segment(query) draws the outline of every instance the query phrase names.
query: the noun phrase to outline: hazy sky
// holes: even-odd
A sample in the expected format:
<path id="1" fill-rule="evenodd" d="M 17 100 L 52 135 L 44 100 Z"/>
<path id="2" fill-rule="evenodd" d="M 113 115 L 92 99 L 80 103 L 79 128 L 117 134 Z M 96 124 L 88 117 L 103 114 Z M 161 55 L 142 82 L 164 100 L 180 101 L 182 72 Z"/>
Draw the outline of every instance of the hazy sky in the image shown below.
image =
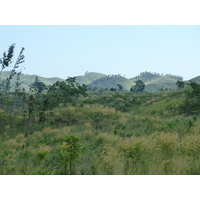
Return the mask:
<path id="1" fill-rule="evenodd" d="M 58 26 L 42 26 L 44 25 L 36 26 L 31 25 L 29 26 L 6 26 L 0 25 L 0 54 L 2 55 L 12 43 L 16 43 L 15 55 L 17 56 L 22 46 L 25 48 L 25 61 L 24 66 L 26 69 L 22 72 L 25 74 L 36 74 L 45 77 L 57 77 L 66 78 L 69 76 L 74 76 L 83 75 L 86 71 L 93 72 L 98 72 L 106 74 L 119 74 L 124 75 L 128 78 L 134 77 L 140 73 L 146 71 L 183 76 L 184 81 L 200 75 L 200 26 L 136 26 L 132 25 L 128 26 L 122 25 L 114 26 Z"/>

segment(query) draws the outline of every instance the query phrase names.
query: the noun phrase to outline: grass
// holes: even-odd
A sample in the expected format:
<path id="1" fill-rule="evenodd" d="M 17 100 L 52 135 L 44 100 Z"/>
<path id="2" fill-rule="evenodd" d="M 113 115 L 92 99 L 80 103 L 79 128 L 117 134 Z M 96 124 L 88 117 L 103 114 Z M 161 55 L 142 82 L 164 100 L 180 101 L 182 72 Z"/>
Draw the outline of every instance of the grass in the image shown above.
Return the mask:
<path id="1" fill-rule="evenodd" d="M 185 175 L 200 174 L 200 136 L 199 132 L 200 128 L 200 119 L 198 115 L 194 116 L 186 116 L 179 113 L 179 106 L 184 99 L 184 89 L 183 91 L 160 93 L 147 93 L 135 94 L 128 92 L 116 92 L 90 93 L 86 99 L 80 99 L 75 106 L 70 105 L 57 108 L 46 113 L 46 121 L 42 123 L 38 123 L 38 119 L 36 115 L 35 121 L 24 123 L 24 118 L 10 114 L 5 114 L 2 110 L 0 113 L 0 167 L 0 174 L 35 174 L 48 175 L 69 174 L 72 172 L 78 175 L 111 175 L 116 174 L 135 175 L 139 174 L 150 175 L 155 175 L 159 174 L 166 175 Z M 71 161 L 71 172 L 69 170 L 70 162 L 69 164 L 68 154 L 73 153 L 73 149 L 69 153 L 66 142 L 66 136 L 73 136 L 77 139 L 80 149 L 78 156 Z"/>

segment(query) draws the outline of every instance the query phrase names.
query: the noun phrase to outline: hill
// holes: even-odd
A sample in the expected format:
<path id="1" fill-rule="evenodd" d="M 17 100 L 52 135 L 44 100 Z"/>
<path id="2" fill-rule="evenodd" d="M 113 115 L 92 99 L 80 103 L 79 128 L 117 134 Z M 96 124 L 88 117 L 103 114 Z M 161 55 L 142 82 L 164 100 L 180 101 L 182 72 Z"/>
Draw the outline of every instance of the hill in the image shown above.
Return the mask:
<path id="1" fill-rule="evenodd" d="M 124 77 L 117 75 L 111 75 L 113 76 L 108 76 L 104 77 L 92 82 L 92 83 L 87 86 L 90 88 L 98 88 L 96 89 L 106 88 L 110 89 L 111 88 L 118 88 L 117 84 L 118 85 L 119 84 L 123 85 L 124 89 L 124 90 L 128 90 L 128 92 L 133 84 L 132 81 Z"/>
<path id="2" fill-rule="evenodd" d="M 63 79 L 56 77 L 51 78 L 47 78 L 36 75 L 32 75 L 22 74 L 20 80 L 21 83 L 20 88 L 23 89 L 23 88 L 27 91 L 29 90 L 29 86 L 34 83 L 36 76 L 42 82 L 43 82 L 47 85 L 51 85 L 58 81 L 63 81 Z M 91 72 L 86 74 L 82 76 L 76 76 L 76 81 L 80 84 L 82 85 L 83 84 L 87 85 L 99 79 L 107 76 L 107 75 L 100 73 Z M 8 76 L 9 77 L 11 72 L 9 71 L 4 71 L 1 76 L 1 80 L 5 80 Z M 17 78 L 15 75 L 11 81 L 11 86 L 12 88 L 15 86 L 16 78 Z"/>
<path id="3" fill-rule="evenodd" d="M 140 73 L 138 76 L 135 77 L 130 79 L 131 81 L 136 82 L 138 80 L 142 80 L 140 81 L 147 82 L 153 80 L 156 78 L 159 78 L 161 75 L 157 73 L 145 72 Z"/>
<path id="4" fill-rule="evenodd" d="M 200 83 L 200 76 L 198 76 L 193 78 L 190 80 L 185 82 L 188 83 L 189 81 L 193 81 L 199 83 Z"/>
<path id="5" fill-rule="evenodd" d="M 111 88 L 118 88 L 117 84 L 119 84 L 123 85 L 124 89 L 125 90 L 129 91 L 131 87 L 135 84 L 137 80 L 142 80 L 145 84 L 145 91 L 152 92 L 156 92 L 161 89 L 173 90 L 177 87 L 176 84 L 177 80 L 182 80 L 182 77 L 169 74 L 165 75 L 157 74 L 159 73 L 143 72 L 139 74 L 139 75 L 133 78 L 129 79 L 126 78 L 119 75 L 107 75 L 100 73 L 93 72 L 89 72 L 82 76 L 76 76 L 76 79 L 78 83 L 82 85 L 83 84 L 88 85 L 88 87 L 92 89 L 96 88 L 97 89 L 106 88 L 110 89 Z M 21 75 L 20 83 L 21 82 L 22 83 L 20 86 L 21 90 L 23 88 L 27 91 L 29 91 L 29 86 L 33 83 L 34 83 L 36 77 L 47 85 L 51 85 L 55 83 L 57 81 L 63 81 L 63 79 L 56 77 L 50 78 L 46 78 L 36 75 L 30 75 L 24 74 L 26 75 Z M 11 72 L 7 71 L 3 71 L 1 76 L 1 80 L 3 80 L 9 76 Z M 190 80 L 200 83 L 200 76 L 198 76 Z M 11 87 L 14 87 L 16 81 L 16 77 L 14 77 L 11 81 Z M 186 81 L 187 84 L 190 81 Z"/>
<path id="6" fill-rule="evenodd" d="M 78 83 L 82 85 L 83 84 L 87 85 L 92 83 L 93 81 L 97 81 L 95 80 L 108 76 L 106 75 L 101 73 L 89 72 L 82 76 L 76 76 L 76 80 Z"/>
<path id="7" fill-rule="evenodd" d="M 119 75 L 115 75 L 103 77 L 94 81 L 87 86 L 92 89 L 94 88 L 98 89 L 105 88 L 111 89 L 109 88 L 118 88 L 117 85 L 119 84 L 123 85 L 124 89 L 129 91 L 132 86 L 135 85 L 136 81 L 139 80 L 143 81 L 145 84 L 145 91 L 152 92 L 156 92 L 161 89 L 165 89 L 169 90 L 174 89 L 177 87 L 176 84 L 177 80 L 182 80 L 182 77 L 178 76 L 170 75 L 161 75 L 157 73 L 145 72 L 144 72 L 139 75 L 133 78 L 129 79 L 126 78 Z"/>
<path id="8" fill-rule="evenodd" d="M 139 73 L 141 74 L 135 77 L 130 79 L 134 84 L 137 80 L 140 80 L 144 82 L 146 87 L 145 86 L 145 91 L 148 91 L 155 92 L 161 89 L 161 88 L 169 90 L 170 89 L 174 89 L 178 86 L 176 86 L 176 82 L 179 80 L 182 80 L 182 77 L 169 74 L 170 75 L 161 75 L 157 73 L 145 72 L 141 73 Z"/>
<path id="9" fill-rule="evenodd" d="M 34 83 L 36 77 L 38 77 L 39 80 L 43 82 L 47 85 L 51 85 L 55 83 L 57 81 L 62 81 L 63 79 L 56 77 L 50 78 L 46 78 L 36 75 L 28 75 L 22 74 L 20 80 L 21 83 L 20 88 L 23 89 L 23 88 L 27 91 L 29 91 L 29 86 Z M 8 71 L 4 71 L 1 76 L 1 80 L 5 80 L 8 76 L 9 78 L 10 72 Z M 15 75 L 11 81 L 11 87 L 14 87 L 16 80 L 17 77 Z"/>

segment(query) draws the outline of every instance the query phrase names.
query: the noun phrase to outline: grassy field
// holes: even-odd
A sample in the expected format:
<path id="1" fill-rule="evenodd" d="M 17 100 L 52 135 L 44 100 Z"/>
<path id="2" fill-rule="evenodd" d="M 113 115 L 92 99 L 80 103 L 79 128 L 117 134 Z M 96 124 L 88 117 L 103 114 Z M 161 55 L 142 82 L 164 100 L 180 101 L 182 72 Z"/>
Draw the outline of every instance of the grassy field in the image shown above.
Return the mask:
<path id="1" fill-rule="evenodd" d="M 184 102 L 186 88 L 178 91 L 134 94 L 130 92 L 90 92 L 87 98 L 82 97 L 76 103 L 67 105 L 62 105 L 46 112 L 46 120 L 40 123 L 37 114 L 33 120 L 28 120 L 27 116 L 16 115 L 16 113 L 7 114 L 3 111 L 0 111 L 0 174 L 38 174 L 49 175 L 53 174 L 62 175 L 66 174 L 89 175 L 171 175 L 200 175 L 200 119 L 198 115 L 183 115 L 180 111 L 180 105 Z"/>

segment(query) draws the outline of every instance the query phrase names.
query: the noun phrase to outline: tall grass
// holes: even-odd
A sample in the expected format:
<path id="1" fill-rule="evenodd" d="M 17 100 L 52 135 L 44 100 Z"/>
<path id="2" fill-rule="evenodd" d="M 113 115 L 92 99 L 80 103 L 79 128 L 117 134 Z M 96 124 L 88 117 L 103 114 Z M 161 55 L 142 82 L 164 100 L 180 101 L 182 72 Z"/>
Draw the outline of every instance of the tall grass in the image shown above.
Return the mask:
<path id="1" fill-rule="evenodd" d="M 8 115 L 0 111 L 0 121 L 0 174 L 69 174 L 73 171 L 73 174 L 90 175 L 111 175 L 116 174 L 120 175 L 155 174 L 155 175 L 162 174 L 166 175 L 171 174 L 175 175 L 182 174 L 200 174 L 200 120 L 199 116 L 189 116 L 179 115 L 178 108 L 182 101 L 183 95 L 176 96 L 176 92 L 166 93 L 153 93 L 132 95 L 132 93 L 120 93 L 103 93 L 100 95 L 90 94 L 87 101 L 81 100 L 74 106 L 69 105 L 66 107 L 62 106 L 46 113 L 46 121 L 42 123 L 37 123 L 37 118 L 25 128 L 23 118 L 19 116 Z M 66 141 L 66 136 L 72 136 L 76 137 L 80 148 L 80 152 L 75 159 L 69 172 L 69 159 L 67 159 L 69 152 Z M 115 105 L 116 101 L 120 105 Z M 126 109 L 121 109 L 124 105 Z"/>

